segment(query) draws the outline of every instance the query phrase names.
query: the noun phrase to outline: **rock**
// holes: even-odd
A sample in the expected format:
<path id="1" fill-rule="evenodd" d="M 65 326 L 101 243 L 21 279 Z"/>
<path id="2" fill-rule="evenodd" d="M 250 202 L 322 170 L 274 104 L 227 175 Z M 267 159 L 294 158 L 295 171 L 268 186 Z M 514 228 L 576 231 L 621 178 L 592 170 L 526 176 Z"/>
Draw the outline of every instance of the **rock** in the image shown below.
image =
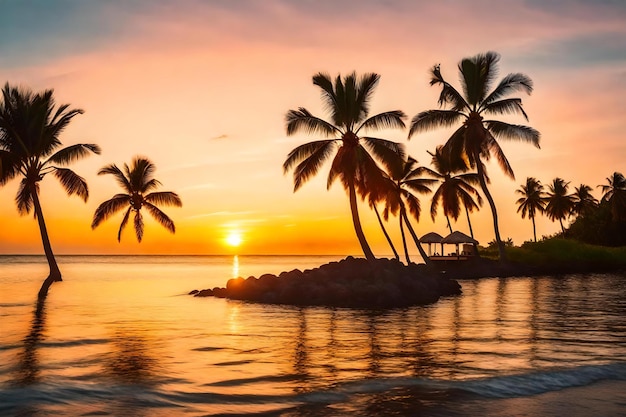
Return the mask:
<path id="1" fill-rule="evenodd" d="M 193 295 L 198 293 L 199 291 L 196 289 L 195 289 L 191 291 L 187 294 L 189 295 Z"/>
<path id="2" fill-rule="evenodd" d="M 278 275 L 264 274 L 259 277 L 237 278 L 228 280 L 225 288 L 215 288 L 211 290 L 202 290 L 195 296 L 209 296 L 274 304 L 307 305 L 366 308 L 397 308 L 436 302 L 439 297 L 460 294 L 461 288 L 457 281 L 446 278 L 446 275 L 432 269 L 423 264 L 411 264 L 407 266 L 394 259 L 378 259 L 371 262 L 361 258 L 348 257 L 340 261 L 328 263 L 317 268 L 304 270 L 295 269 Z"/>

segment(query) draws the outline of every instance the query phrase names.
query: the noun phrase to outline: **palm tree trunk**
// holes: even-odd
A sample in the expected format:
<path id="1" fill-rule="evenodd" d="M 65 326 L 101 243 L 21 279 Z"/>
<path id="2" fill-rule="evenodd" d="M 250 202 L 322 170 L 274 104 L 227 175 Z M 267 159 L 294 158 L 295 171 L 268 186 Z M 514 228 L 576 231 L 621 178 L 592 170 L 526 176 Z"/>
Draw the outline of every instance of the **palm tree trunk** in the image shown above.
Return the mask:
<path id="1" fill-rule="evenodd" d="M 52 283 L 58 281 L 62 281 L 62 277 L 54 256 L 48 234 L 41 207 L 37 192 L 34 188 L 31 191 L 33 198 L 33 206 L 40 230 L 42 242 L 49 267 L 49 275 L 42 284 L 38 296 L 41 299 L 45 298 L 48 294 L 48 290 Z"/>
<path id="2" fill-rule="evenodd" d="M 489 191 L 485 180 L 485 176 L 484 167 L 479 157 L 478 152 L 476 152 L 475 157 L 478 175 L 481 188 L 487 199 L 491 209 L 492 213 L 494 229 L 495 238 L 498 245 L 499 255 L 500 261 L 507 261 L 504 242 L 501 240 L 498 223 L 498 217 L 496 208 L 495 203 Z"/>
<path id="3" fill-rule="evenodd" d="M 404 207 L 401 207 L 401 214 L 414 240 L 419 252 L 423 259 L 426 265 L 432 266 L 432 262 L 428 256 L 423 249 L 421 245 L 420 241 L 410 223 Z"/>
<path id="4" fill-rule="evenodd" d="M 466 205 L 465 207 L 466 215 L 467 217 L 469 230 L 470 232 L 470 236 L 474 239 L 473 231 L 471 223 L 469 213 L 469 211 Z"/>
<path id="5" fill-rule="evenodd" d="M 565 233 L 563 222 L 562 223 L 562 218 L 559 218 L 560 225 L 562 230 L 562 234 L 564 235 Z"/>
<path id="6" fill-rule="evenodd" d="M 409 263 L 411 262 L 409 257 L 407 244 L 404 229 L 403 222 L 403 218 L 402 213 L 399 217 L 400 228 L 405 256 L 407 264 L 411 264 Z"/>
<path id="7" fill-rule="evenodd" d="M 536 229 L 535 220 L 534 216 L 531 216 L 532 223 L 533 227 L 533 230 L 534 242 L 537 242 L 536 233 Z"/>
<path id="8" fill-rule="evenodd" d="M 450 220 L 448 215 L 446 214 L 445 216 L 447 221 L 447 225 L 449 229 L 450 233 L 453 233 L 453 229 L 452 229 Z"/>
<path id="9" fill-rule="evenodd" d="M 375 260 L 375 257 L 366 239 L 362 229 L 359 217 L 357 203 L 356 192 L 354 184 L 349 184 L 349 198 L 352 217 L 354 227 L 358 239 L 366 259 L 370 261 Z"/>
<path id="10" fill-rule="evenodd" d="M 373 205 L 373 209 L 377 217 L 380 226 L 393 252 L 395 259 L 399 261 L 399 256 L 391 239 L 384 226 L 384 224 L 376 207 L 375 202 Z"/>

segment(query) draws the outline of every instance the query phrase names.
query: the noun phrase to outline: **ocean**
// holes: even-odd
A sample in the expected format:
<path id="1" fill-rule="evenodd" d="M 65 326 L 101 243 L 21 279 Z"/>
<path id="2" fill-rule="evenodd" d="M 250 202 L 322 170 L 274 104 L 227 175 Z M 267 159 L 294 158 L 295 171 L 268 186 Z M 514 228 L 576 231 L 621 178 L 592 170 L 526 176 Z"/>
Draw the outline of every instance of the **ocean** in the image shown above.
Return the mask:
<path id="1" fill-rule="evenodd" d="M 626 416 L 626 275 L 622 273 L 462 280 L 463 294 L 426 306 L 392 310 L 365 310 L 267 305 L 187 295 L 190 290 L 223 286 L 233 277 L 311 268 L 341 256 L 61 256 L 57 257 L 65 281 L 53 284 L 44 305 L 37 309 L 36 294 L 48 271 L 44 256 L 0 256 L 0 416 L 349 416 Z"/>

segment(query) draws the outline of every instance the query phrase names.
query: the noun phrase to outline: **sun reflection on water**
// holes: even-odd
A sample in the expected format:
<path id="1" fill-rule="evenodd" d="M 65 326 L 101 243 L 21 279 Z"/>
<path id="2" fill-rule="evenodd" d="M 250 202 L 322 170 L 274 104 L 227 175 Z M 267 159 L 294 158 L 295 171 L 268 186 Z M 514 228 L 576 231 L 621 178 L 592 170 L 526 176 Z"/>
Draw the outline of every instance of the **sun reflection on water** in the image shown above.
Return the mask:
<path id="1" fill-rule="evenodd" d="M 232 276 L 234 278 L 240 277 L 239 276 L 239 262 L 238 255 L 234 255 L 233 257 Z"/>

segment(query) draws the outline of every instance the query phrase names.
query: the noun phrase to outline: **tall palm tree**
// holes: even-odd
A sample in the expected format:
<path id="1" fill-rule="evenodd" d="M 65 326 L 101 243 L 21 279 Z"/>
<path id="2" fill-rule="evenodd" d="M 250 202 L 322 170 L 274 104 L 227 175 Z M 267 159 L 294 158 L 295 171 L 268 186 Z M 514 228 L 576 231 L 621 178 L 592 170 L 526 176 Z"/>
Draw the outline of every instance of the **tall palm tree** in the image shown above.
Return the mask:
<path id="1" fill-rule="evenodd" d="M 357 206 L 357 192 L 363 196 L 367 194 L 368 183 L 380 181 L 382 173 L 374 158 L 378 159 L 385 166 L 390 165 L 390 160 L 399 155 L 404 158 L 404 149 L 401 144 L 386 140 L 362 135 L 361 131 L 385 128 L 405 128 L 405 114 L 399 110 L 389 111 L 369 117 L 370 101 L 374 90 L 380 78 L 378 74 L 368 73 L 358 78 L 353 72 L 346 77 L 337 76 L 334 83 L 328 74 L 318 73 L 313 78 L 313 84 L 320 87 L 323 100 L 330 114 L 330 122 L 315 116 L 302 107 L 297 110 L 289 110 L 286 116 L 287 134 L 292 135 L 299 132 L 320 135 L 327 138 L 300 145 L 291 151 L 283 165 L 283 169 L 285 173 L 293 169 L 294 192 L 319 171 L 322 165 L 334 155 L 327 182 L 327 188 L 338 178 L 348 193 L 353 223 L 357 237 L 366 258 L 370 260 L 376 259 L 363 233 Z"/>
<path id="2" fill-rule="evenodd" d="M 376 190 L 372 189 L 375 187 L 370 187 L 368 194 L 368 203 L 370 207 L 375 213 L 380 226 L 383 233 L 393 253 L 396 260 L 400 259 L 399 255 L 392 240 L 387 231 L 383 221 L 377 207 L 378 203 L 385 200 L 386 196 L 385 197 L 384 192 L 380 187 L 376 187 Z"/>
<path id="3" fill-rule="evenodd" d="M 111 174 L 123 189 L 124 193 L 116 194 L 110 199 L 100 204 L 95 212 L 91 226 L 93 230 L 112 215 L 126 208 L 118 233 L 117 242 L 121 241 L 121 235 L 130 218 L 131 213 L 134 213 L 134 227 L 137 239 L 141 243 L 144 231 L 144 224 L 141 209 L 145 208 L 155 220 L 172 233 L 175 233 L 175 226 L 173 221 L 156 206 L 161 205 L 181 207 L 183 202 L 175 192 L 158 192 L 152 191 L 162 184 L 152 176 L 156 168 L 151 161 L 143 157 L 134 157 L 130 167 L 125 163 L 123 171 L 114 164 L 107 165 L 99 171 L 98 175 Z"/>
<path id="4" fill-rule="evenodd" d="M 399 224 L 407 263 L 411 263 L 408 251 L 404 229 L 405 224 L 416 245 L 421 256 L 426 264 L 430 264 L 431 261 L 422 247 L 421 243 L 410 222 L 408 213 L 418 222 L 421 212 L 421 205 L 419 199 L 415 194 L 426 194 L 431 192 L 430 186 L 437 181 L 433 179 L 422 178 L 417 161 L 411 157 L 406 160 L 397 159 L 395 164 L 390 166 L 387 178 L 385 178 L 387 193 L 383 215 L 386 220 L 391 212 L 394 216 L 399 213 Z"/>
<path id="5" fill-rule="evenodd" d="M 575 187 L 575 191 L 572 195 L 573 199 L 572 214 L 579 216 L 583 216 L 589 213 L 598 207 L 599 202 L 591 193 L 592 189 L 589 185 L 582 184 L 578 187 Z"/>
<path id="6" fill-rule="evenodd" d="M 77 144 L 62 148 L 59 136 L 75 116 L 83 113 L 82 109 L 70 109 L 68 104 L 56 106 L 52 90 L 34 93 L 30 90 L 11 86 L 7 83 L 2 90 L 2 102 L 0 102 L 0 186 L 19 176 L 21 180 L 15 200 L 19 214 L 24 215 L 34 211 L 34 215 L 38 222 L 44 250 L 49 267 L 49 276 L 45 279 L 39 292 L 39 299 L 44 299 L 52 282 L 61 281 L 62 277 L 53 253 L 39 197 L 40 183 L 46 175 L 51 174 L 57 178 L 68 195 L 77 195 L 86 202 L 88 198 L 88 186 L 84 179 L 65 166 L 92 153 L 100 154 L 100 148 L 94 144 Z"/>
<path id="7" fill-rule="evenodd" d="M 618 172 L 614 172 L 612 176 L 606 178 L 608 184 L 604 185 L 600 185 L 603 194 L 602 199 L 604 201 L 608 201 L 611 207 L 612 215 L 614 221 L 626 220 L 626 179 L 622 173 Z"/>
<path id="8" fill-rule="evenodd" d="M 451 234 L 453 232 L 449 218 L 451 217 L 456 221 L 460 215 L 462 206 L 466 212 L 470 233 L 473 239 L 473 232 L 468 212 L 477 210 L 482 203 L 482 198 L 473 185 L 478 185 L 479 181 L 478 174 L 467 172 L 467 167 L 462 158 L 452 158 L 453 155 L 445 154 L 442 146 L 438 146 L 434 153 L 428 151 L 432 158 L 431 163 L 434 169 L 423 167 L 418 168 L 418 172 L 422 174 L 427 174 L 437 179 L 439 186 L 435 191 L 432 197 L 430 210 L 431 218 L 435 219 L 440 202 Z"/>
<path id="9" fill-rule="evenodd" d="M 536 228 L 535 219 L 536 213 L 543 213 L 547 202 L 543 190 L 543 186 L 540 181 L 533 177 L 527 177 L 526 184 L 521 185 L 520 189 L 516 190 L 516 193 L 522 196 L 515 202 L 519 206 L 516 212 L 520 212 L 523 219 L 528 215 L 532 222 L 533 228 L 533 233 L 534 241 L 537 242 L 536 233 Z"/>
<path id="10" fill-rule="evenodd" d="M 565 219 L 571 214 L 574 202 L 574 198 L 568 194 L 568 190 L 569 182 L 566 182 L 561 178 L 556 177 L 551 184 L 548 185 L 548 190 L 546 198 L 547 204 L 545 208 L 545 211 L 547 215 L 552 221 L 559 220 L 562 232 L 565 233 L 563 221 Z"/>
<path id="11" fill-rule="evenodd" d="M 500 236 L 496 206 L 492 196 L 487 186 L 488 179 L 483 161 L 487 161 L 493 155 L 507 176 L 514 178 L 514 173 L 497 139 L 517 140 L 531 143 L 539 147 L 539 132 L 528 126 L 511 124 L 496 120 L 484 120 L 483 115 L 494 115 L 520 114 L 528 121 L 527 115 L 523 109 L 521 98 L 503 98 L 513 92 L 524 92 L 530 94 L 533 88 L 531 79 L 522 73 L 512 73 L 505 76 L 494 89 L 490 91 L 497 75 L 497 66 L 500 56 L 494 52 L 488 52 L 464 59 L 458 64 L 463 94 L 457 90 L 443 78 L 438 64 L 431 69 L 431 85 L 439 85 L 442 89 L 439 98 L 439 106 L 449 106 L 449 109 L 426 110 L 416 115 L 412 120 L 409 137 L 418 132 L 426 131 L 439 127 L 450 127 L 461 124 L 448 140 L 444 147 L 444 151 L 453 155 L 462 155 L 472 168 L 476 168 L 481 188 L 491 208 L 495 237 L 498 244 L 500 260 L 506 260 L 505 246 Z"/>

